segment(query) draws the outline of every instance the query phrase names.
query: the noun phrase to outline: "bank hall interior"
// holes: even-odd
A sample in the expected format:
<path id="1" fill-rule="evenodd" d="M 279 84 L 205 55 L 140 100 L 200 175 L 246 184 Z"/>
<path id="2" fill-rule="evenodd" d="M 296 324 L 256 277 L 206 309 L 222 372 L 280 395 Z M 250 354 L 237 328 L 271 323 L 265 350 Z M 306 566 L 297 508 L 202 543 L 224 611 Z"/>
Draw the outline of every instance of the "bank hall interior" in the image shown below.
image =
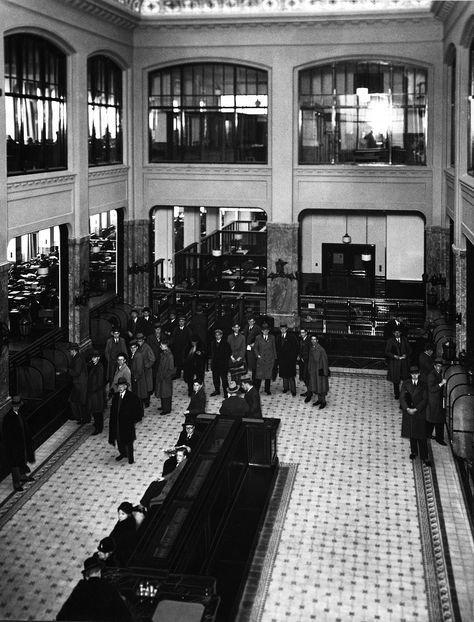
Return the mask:
<path id="1" fill-rule="evenodd" d="M 210 341 L 217 326 L 246 325 L 251 316 L 278 338 L 281 326 L 318 335 L 328 355 L 330 371 L 327 405 L 322 411 L 306 401 L 304 379 L 297 373 L 295 397 L 274 373 L 269 394 L 261 391 L 262 420 L 219 417 L 223 394 L 215 395 L 209 359 L 205 368 L 206 412 L 195 419 L 201 439 L 158 511 L 140 525 L 134 552 L 126 565 L 102 570 L 102 578 L 119 590 L 136 621 L 319 622 L 472 622 L 474 618 L 474 3 L 420 0 L 197 0 L 191 3 L 180 0 L 0 0 L 2 90 L 0 108 L 5 134 L 0 165 L 0 419 L 19 395 L 35 449 L 29 480 L 13 491 L 3 434 L 0 443 L 0 620 L 53 620 L 81 577 L 83 563 L 115 525 L 119 503 L 138 503 L 149 483 L 160 476 L 164 461 L 183 428 L 190 395 L 182 379 L 174 380 L 172 413 L 162 416 L 155 395 L 136 426 L 135 463 L 117 462 L 107 439 L 110 399 L 105 401 L 103 433 L 71 420 L 68 343 L 74 342 L 86 362 L 95 349 L 103 361 L 106 341 L 115 327 L 126 340 L 130 312 L 147 308 L 163 327 L 175 313 L 190 325 L 197 312 L 204 316 Z M 401 436 L 402 411 L 387 379 L 386 326 L 394 317 L 402 320 L 414 365 L 430 341 L 444 377 L 444 445 L 428 438 L 429 465 L 410 457 L 410 442 Z"/>

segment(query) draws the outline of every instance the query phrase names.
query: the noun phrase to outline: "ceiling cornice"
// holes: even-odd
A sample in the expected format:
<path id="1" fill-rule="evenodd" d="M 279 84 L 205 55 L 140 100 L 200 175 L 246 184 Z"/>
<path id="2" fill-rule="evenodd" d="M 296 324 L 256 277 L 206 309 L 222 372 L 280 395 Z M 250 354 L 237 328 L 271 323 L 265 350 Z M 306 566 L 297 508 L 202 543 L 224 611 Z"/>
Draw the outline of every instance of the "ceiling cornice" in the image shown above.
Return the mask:
<path id="1" fill-rule="evenodd" d="M 131 3 L 123 3 L 118 0 L 62 0 L 62 3 L 69 5 L 82 12 L 128 30 L 133 30 L 140 22 L 141 18 L 139 12 L 130 7 Z"/>
<path id="2" fill-rule="evenodd" d="M 436 18 L 443 22 L 447 20 L 451 13 L 456 3 L 454 0 L 447 1 L 445 0 L 437 0 L 432 3 L 431 11 Z"/>

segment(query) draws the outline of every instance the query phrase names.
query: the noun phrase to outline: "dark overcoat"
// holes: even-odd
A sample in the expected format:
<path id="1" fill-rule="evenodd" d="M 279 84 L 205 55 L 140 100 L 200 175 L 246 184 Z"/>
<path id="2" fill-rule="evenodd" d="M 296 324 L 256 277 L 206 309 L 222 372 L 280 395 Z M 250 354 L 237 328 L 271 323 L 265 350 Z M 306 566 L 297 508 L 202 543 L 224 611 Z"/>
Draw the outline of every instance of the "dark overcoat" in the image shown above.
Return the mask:
<path id="1" fill-rule="evenodd" d="M 105 386 L 104 369 L 102 364 L 99 360 L 97 364 L 91 364 L 88 371 L 87 392 L 87 401 L 88 411 L 91 413 L 98 413 L 103 411 L 105 407 Z"/>
<path id="2" fill-rule="evenodd" d="M 425 382 L 427 382 L 428 375 L 430 374 L 433 369 L 434 357 L 429 355 L 423 352 L 419 355 L 418 362 L 420 373 L 420 378 Z"/>
<path id="3" fill-rule="evenodd" d="M 145 378 L 148 394 L 153 390 L 153 366 L 155 362 L 155 357 L 152 347 L 147 343 L 145 342 L 139 347 L 138 351 L 142 354 L 143 358 L 144 370 L 145 374 Z"/>
<path id="4" fill-rule="evenodd" d="M 206 412 L 206 404 L 207 400 L 205 392 L 203 387 L 201 386 L 199 390 L 191 395 L 189 404 L 187 408 L 190 415 L 196 415 L 201 414 Z"/>
<path id="5" fill-rule="evenodd" d="M 444 422 L 445 418 L 443 406 L 443 402 L 444 386 L 440 386 L 442 379 L 442 375 L 440 374 L 433 368 L 427 377 L 428 395 L 428 407 L 426 413 L 426 420 L 432 423 L 440 423 Z"/>
<path id="6" fill-rule="evenodd" d="M 70 364 L 67 372 L 72 378 L 72 389 L 68 400 L 73 403 L 77 403 L 85 406 L 87 401 L 87 384 L 88 376 L 86 363 L 83 357 L 79 352 L 73 357 L 71 357 Z"/>
<path id="7" fill-rule="evenodd" d="M 197 342 L 196 347 L 191 347 L 183 362 L 183 378 L 185 382 L 192 383 L 194 377 L 204 380 L 206 357 L 203 345 L 201 342 Z"/>
<path id="8" fill-rule="evenodd" d="M 142 353 L 139 348 L 131 358 L 130 356 L 130 369 L 132 381 L 132 390 L 139 398 L 144 399 L 148 397 L 148 386 L 146 377 L 145 360 Z"/>
<path id="9" fill-rule="evenodd" d="M 211 343 L 210 349 L 211 359 L 211 370 L 214 372 L 218 371 L 225 373 L 229 370 L 229 360 L 231 352 L 230 347 L 226 339 L 222 338 L 219 343 L 215 338 Z"/>
<path id="10" fill-rule="evenodd" d="M 246 417 L 249 412 L 249 407 L 247 403 L 244 399 L 237 395 L 235 396 L 231 396 L 225 399 L 224 399 L 219 411 L 221 415 L 237 418 L 242 417 Z"/>
<path id="11" fill-rule="evenodd" d="M 428 401 L 427 385 L 420 378 L 415 386 L 411 378 L 403 382 L 400 393 L 400 404 L 403 410 L 401 435 L 403 438 L 426 439 L 426 409 Z M 416 408 L 416 412 L 412 414 L 407 413 L 407 408 Z"/>
<path id="12" fill-rule="evenodd" d="M 291 378 L 296 376 L 296 363 L 299 352 L 299 346 L 296 335 L 293 333 L 288 331 L 284 337 L 282 334 L 278 335 L 276 343 L 278 358 L 279 376 L 282 378 Z"/>
<path id="13" fill-rule="evenodd" d="M 394 337 L 389 338 L 386 343 L 385 354 L 388 366 L 387 380 L 393 383 L 397 383 L 410 377 L 409 369 L 410 365 L 411 346 L 406 338 L 402 336 L 399 343 Z M 400 356 L 405 355 L 405 359 L 397 359 L 396 356 Z"/>
<path id="14" fill-rule="evenodd" d="M 233 331 L 232 333 L 228 335 L 227 340 L 231 351 L 231 355 L 236 359 L 242 359 L 245 363 L 246 343 L 245 336 L 241 333 L 238 333 L 236 336 Z"/>
<path id="15" fill-rule="evenodd" d="M 5 466 L 12 467 L 19 467 L 23 466 L 28 462 L 34 462 L 35 458 L 32 437 L 27 423 L 20 410 L 17 415 L 11 408 L 4 416 L 2 427 L 3 455 Z"/>
<path id="16" fill-rule="evenodd" d="M 156 377 L 155 390 L 155 396 L 159 398 L 168 398 L 173 396 L 173 378 L 176 372 L 173 354 L 169 349 L 162 351 Z"/>
<path id="17" fill-rule="evenodd" d="M 257 336 L 262 334 L 261 328 L 255 323 L 251 329 L 247 324 L 243 332 L 246 342 L 246 358 L 248 370 L 254 372 L 256 368 L 256 363 L 257 361 L 254 349 L 255 340 Z"/>
<path id="18" fill-rule="evenodd" d="M 256 371 L 256 379 L 271 379 L 272 377 L 273 369 L 277 356 L 275 341 L 275 336 L 268 334 L 268 340 L 265 340 L 264 335 L 258 335 L 255 340 L 254 352 L 257 358 Z"/>
<path id="19" fill-rule="evenodd" d="M 110 411 L 109 426 L 109 443 L 114 444 L 118 441 L 125 445 L 134 441 L 136 437 L 135 432 L 135 422 L 141 419 L 143 414 L 142 405 L 138 397 L 130 391 L 126 390 L 123 398 L 120 398 L 120 393 L 115 393 L 112 399 Z"/>
<path id="20" fill-rule="evenodd" d="M 308 367 L 309 355 L 309 351 L 311 347 L 311 340 L 308 335 L 305 339 L 299 338 L 299 351 L 298 358 L 300 369 L 300 378 L 307 386 L 309 383 Z"/>
<path id="21" fill-rule="evenodd" d="M 125 602 L 115 586 L 104 579 L 96 577 L 92 577 L 87 580 L 83 579 L 79 581 L 61 608 L 56 617 L 57 621 L 98 622 L 128 622 L 132 620 L 132 616 Z"/>
<path id="22" fill-rule="evenodd" d="M 244 398 L 247 403 L 249 407 L 249 412 L 245 415 L 248 417 L 261 418 L 262 414 L 260 394 L 255 387 L 252 387 L 245 393 Z"/>
<path id="23" fill-rule="evenodd" d="M 170 347 L 172 351 L 175 365 L 178 367 L 182 367 L 185 358 L 189 350 L 191 339 L 191 333 L 188 327 L 183 327 L 182 329 L 178 326 L 173 330 Z"/>
<path id="24" fill-rule="evenodd" d="M 308 367 L 309 389 L 311 392 L 322 395 L 326 395 L 329 391 L 329 380 L 328 382 L 329 371 L 328 358 L 325 350 L 319 343 L 314 347 L 310 347 L 308 354 Z"/>

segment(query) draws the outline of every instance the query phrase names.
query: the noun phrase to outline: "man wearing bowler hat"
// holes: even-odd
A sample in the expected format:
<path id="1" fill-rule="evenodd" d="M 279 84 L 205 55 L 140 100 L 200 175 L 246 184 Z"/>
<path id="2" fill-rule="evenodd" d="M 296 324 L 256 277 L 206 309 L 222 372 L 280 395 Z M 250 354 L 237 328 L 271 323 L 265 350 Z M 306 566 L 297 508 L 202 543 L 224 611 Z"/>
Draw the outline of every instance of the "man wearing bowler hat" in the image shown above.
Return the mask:
<path id="1" fill-rule="evenodd" d="M 426 409 L 428 402 L 428 397 L 427 386 L 420 378 L 420 373 L 418 365 L 414 365 L 409 368 L 410 378 L 403 382 L 400 393 L 400 404 L 403 411 L 401 437 L 410 439 L 410 459 L 414 460 L 419 453 L 421 459 L 426 466 L 430 467 L 431 463 L 428 458 L 428 452 L 426 426 Z"/>
<path id="2" fill-rule="evenodd" d="M 11 469 L 13 487 L 15 491 L 23 491 L 22 483 L 29 481 L 33 481 L 34 478 L 28 475 L 31 469 L 27 466 L 27 462 L 33 463 L 35 459 L 31 434 L 28 426 L 21 412 L 21 408 L 23 404 L 20 396 L 13 396 L 10 410 L 5 414 L 2 425 L 3 449 L 4 464 Z"/>
<path id="3" fill-rule="evenodd" d="M 142 415 L 142 405 L 140 400 L 135 394 L 128 390 L 128 383 L 125 377 L 121 377 L 117 381 L 119 391 L 113 395 L 111 406 L 109 424 L 109 443 L 113 446 L 117 443 L 119 454 L 116 458 L 118 462 L 127 456 L 129 464 L 134 464 L 134 450 L 133 443 L 136 438 L 135 431 L 135 423 L 141 419 Z"/>

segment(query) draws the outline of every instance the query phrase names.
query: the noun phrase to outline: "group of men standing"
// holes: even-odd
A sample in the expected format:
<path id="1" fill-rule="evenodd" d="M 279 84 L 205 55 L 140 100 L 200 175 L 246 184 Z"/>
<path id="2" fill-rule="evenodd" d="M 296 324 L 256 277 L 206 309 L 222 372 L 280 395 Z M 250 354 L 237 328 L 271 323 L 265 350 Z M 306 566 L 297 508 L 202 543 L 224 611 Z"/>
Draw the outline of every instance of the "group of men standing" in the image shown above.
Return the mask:
<path id="1" fill-rule="evenodd" d="M 387 379 L 393 384 L 394 398 L 399 401 L 402 412 L 402 437 L 410 440 L 410 459 L 414 460 L 419 455 L 426 466 L 431 466 L 428 454 L 428 448 L 427 439 L 431 438 L 441 445 L 446 445 L 444 438 L 444 424 L 445 420 L 443 407 L 444 387 L 447 381 L 442 377 L 443 360 L 439 358 L 434 358 L 434 345 L 428 341 L 425 345 L 423 352 L 419 355 L 417 363 L 413 364 L 412 357 L 412 349 L 407 337 L 405 327 L 399 319 L 395 318 L 391 323 L 392 335 L 388 337 L 385 350 L 385 355 L 388 367 Z M 435 436 L 431 437 L 434 429 Z"/>

